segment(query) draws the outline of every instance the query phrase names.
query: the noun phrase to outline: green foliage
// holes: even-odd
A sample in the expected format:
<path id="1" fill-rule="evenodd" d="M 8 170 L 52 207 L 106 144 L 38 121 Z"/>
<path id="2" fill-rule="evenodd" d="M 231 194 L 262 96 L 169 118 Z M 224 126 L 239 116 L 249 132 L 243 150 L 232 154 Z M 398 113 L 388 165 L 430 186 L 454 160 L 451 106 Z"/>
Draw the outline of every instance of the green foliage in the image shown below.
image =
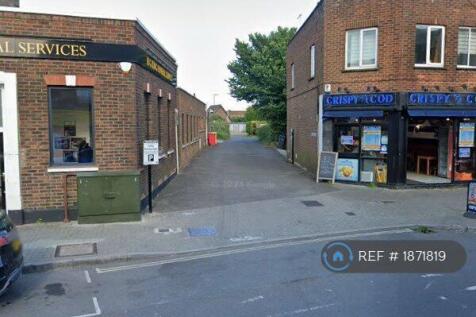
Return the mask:
<path id="1" fill-rule="evenodd" d="M 261 119 L 258 112 L 255 108 L 256 107 L 248 107 L 245 114 L 245 122 L 253 121 L 257 121 Z"/>
<path id="2" fill-rule="evenodd" d="M 233 117 L 235 118 L 230 118 L 231 122 L 236 123 L 241 123 L 245 122 L 245 118 L 243 117 Z"/>
<path id="3" fill-rule="evenodd" d="M 264 121 L 248 121 L 250 122 L 246 122 L 246 131 L 248 135 L 257 135 L 257 128 L 258 128 L 266 124 L 268 124 Z"/>
<path id="4" fill-rule="evenodd" d="M 238 100 L 246 101 L 252 104 L 261 120 L 265 120 L 269 123 L 275 137 L 286 128 L 286 54 L 287 46 L 290 40 L 296 32 L 296 28 L 290 28 L 278 27 L 278 29 L 268 34 L 253 33 L 249 35 L 248 42 L 236 40 L 234 49 L 236 54 L 236 59 L 228 64 L 228 68 L 232 74 L 231 78 L 227 80 L 232 96 Z"/>
<path id="5" fill-rule="evenodd" d="M 271 125 L 266 124 L 261 126 L 256 129 L 256 134 L 261 142 L 268 145 L 273 143 L 274 142 L 276 138 L 274 133 L 270 126 Z"/>
<path id="6" fill-rule="evenodd" d="M 229 125 L 225 120 L 220 117 L 216 115 L 212 115 L 209 119 L 209 130 L 212 132 L 217 132 L 217 135 L 218 139 L 223 140 L 228 140 L 230 137 L 230 130 Z"/>

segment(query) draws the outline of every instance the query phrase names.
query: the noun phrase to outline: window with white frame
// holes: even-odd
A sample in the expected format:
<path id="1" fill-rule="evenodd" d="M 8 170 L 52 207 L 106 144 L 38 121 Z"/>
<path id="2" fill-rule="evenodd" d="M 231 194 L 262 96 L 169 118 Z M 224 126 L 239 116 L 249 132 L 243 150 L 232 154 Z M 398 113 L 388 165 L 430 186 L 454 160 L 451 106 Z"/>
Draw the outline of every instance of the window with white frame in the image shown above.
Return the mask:
<path id="1" fill-rule="evenodd" d="M 295 87 L 295 67 L 294 63 L 292 64 L 291 65 L 291 89 L 294 89 Z"/>
<path id="2" fill-rule="evenodd" d="M 315 45 L 313 44 L 310 48 L 310 75 L 311 79 L 315 77 L 316 69 L 316 63 L 315 57 L 316 59 L 315 50 Z"/>
<path id="3" fill-rule="evenodd" d="M 420 67 L 443 67 L 444 65 L 445 34 L 445 27 L 439 26 L 417 25 L 416 28 L 415 61 L 415 66 Z"/>
<path id="4" fill-rule="evenodd" d="M 378 28 L 367 28 L 365 29 L 360 29 L 350 30 L 346 32 L 346 52 L 345 69 L 360 69 L 377 68 L 378 35 Z"/>
<path id="5" fill-rule="evenodd" d="M 476 68 L 476 28 L 464 27 L 459 28 L 458 43 L 458 58 L 457 63 L 458 67 Z"/>

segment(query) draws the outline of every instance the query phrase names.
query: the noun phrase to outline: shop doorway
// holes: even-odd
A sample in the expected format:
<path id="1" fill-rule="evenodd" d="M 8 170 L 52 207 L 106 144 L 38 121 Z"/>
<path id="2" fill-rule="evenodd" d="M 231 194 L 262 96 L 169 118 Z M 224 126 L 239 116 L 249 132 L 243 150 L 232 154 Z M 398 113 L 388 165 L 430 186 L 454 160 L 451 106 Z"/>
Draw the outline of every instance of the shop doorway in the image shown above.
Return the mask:
<path id="1" fill-rule="evenodd" d="M 453 175 L 452 170 L 453 142 L 454 120 L 447 118 L 412 118 L 408 120 L 407 143 L 407 184 L 440 184 L 451 183 Z"/>

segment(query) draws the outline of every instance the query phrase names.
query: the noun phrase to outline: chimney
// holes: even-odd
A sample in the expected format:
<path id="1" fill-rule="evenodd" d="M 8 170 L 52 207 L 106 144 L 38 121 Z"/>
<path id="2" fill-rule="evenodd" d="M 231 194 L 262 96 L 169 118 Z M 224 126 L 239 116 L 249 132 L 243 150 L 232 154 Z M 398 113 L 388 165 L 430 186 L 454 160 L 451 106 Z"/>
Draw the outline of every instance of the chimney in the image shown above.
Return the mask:
<path id="1" fill-rule="evenodd" d="M 0 0 L 0 7 L 14 7 L 19 8 L 20 4 L 20 0 Z"/>

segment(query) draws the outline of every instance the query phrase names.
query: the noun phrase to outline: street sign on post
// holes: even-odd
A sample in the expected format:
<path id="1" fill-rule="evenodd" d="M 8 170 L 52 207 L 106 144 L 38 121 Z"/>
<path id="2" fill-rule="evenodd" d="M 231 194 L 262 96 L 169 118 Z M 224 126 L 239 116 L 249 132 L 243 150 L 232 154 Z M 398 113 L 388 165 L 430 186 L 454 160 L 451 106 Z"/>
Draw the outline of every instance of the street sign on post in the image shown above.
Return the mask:
<path id="1" fill-rule="evenodd" d="M 150 165 L 158 165 L 159 163 L 159 144 L 158 140 L 145 140 L 143 144 L 143 165 L 147 166 Z"/>
<path id="2" fill-rule="evenodd" d="M 475 181 L 471 181 L 468 185 L 467 198 L 467 207 L 466 211 L 465 216 L 469 218 L 476 218 L 476 183 Z"/>

